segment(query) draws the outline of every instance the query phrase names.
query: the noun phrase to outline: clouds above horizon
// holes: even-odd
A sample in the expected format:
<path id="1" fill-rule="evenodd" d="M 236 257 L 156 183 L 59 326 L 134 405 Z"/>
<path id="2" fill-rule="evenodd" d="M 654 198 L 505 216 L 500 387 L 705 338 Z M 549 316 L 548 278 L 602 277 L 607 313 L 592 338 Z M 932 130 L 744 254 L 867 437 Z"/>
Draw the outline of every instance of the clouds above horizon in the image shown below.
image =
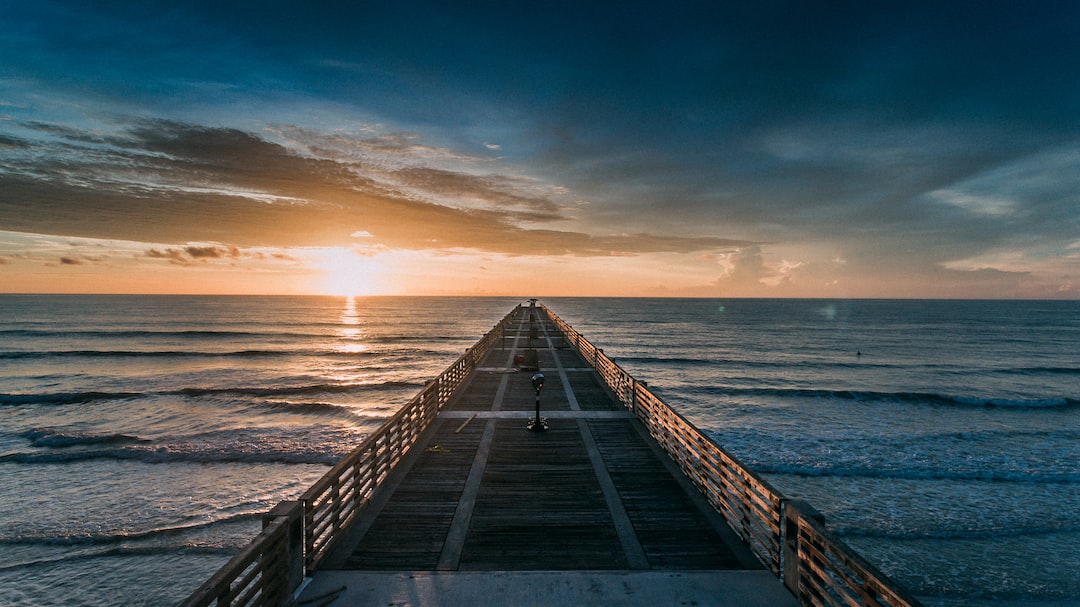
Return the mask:
<path id="1" fill-rule="evenodd" d="M 1021 296 L 1076 296 L 1080 275 L 1080 68 L 1080 6 L 1058 3 L 756 3 L 609 3 L 450 7 L 440 3 L 333 3 L 318 10 L 299 10 L 286 3 L 80 3 L 52 0 L 9 3 L 0 32 L 0 123 L 0 231 L 137 242 L 177 265 L 201 259 L 190 250 L 355 246 L 445 254 L 460 250 L 492 255 L 636 258 L 669 265 L 683 293 L 849 293 L 911 295 L 923 284 L 929 293 L 984 296 L 999 288 Z"/>
<path id="2" fill-rule="evenodd" d="M 565 222 L 570 219 L 556 198 L 559 192 L 511 175 L 477 174 L 407 164 L 424 160 L 425 148 L 401 161 L 398 148 L 385 154 L 386 138 L 356 138 L 350 147 L 360 153 L 348 156 L 343 136 L 336 136 L 338 151 L 320 145 L 317 137 L 282 145 L 236 129 L 206 127 L 163 121 L 143 121 L 124 133 L 103 137 L 65 127 L 36 123 L 24 126 L 50 135 L 52 141 L 32 143 L 9 137 L 11 147 L 27 153 L 10 155 L 1 166 L 0 183 L 6 193 L 0 207 L 4 227 L 10 231 L 163 243 L 219 242 L 245 246 L 320 246 L 352 244 L 357 231 L 388 247 L 411 249 L 463 248 L 515 255 L 615 255 L 738 247 L 747 243 L 730 239 L 633 234 L 589 234 L 566 230 L 522 228 L 521 224 Z"/>

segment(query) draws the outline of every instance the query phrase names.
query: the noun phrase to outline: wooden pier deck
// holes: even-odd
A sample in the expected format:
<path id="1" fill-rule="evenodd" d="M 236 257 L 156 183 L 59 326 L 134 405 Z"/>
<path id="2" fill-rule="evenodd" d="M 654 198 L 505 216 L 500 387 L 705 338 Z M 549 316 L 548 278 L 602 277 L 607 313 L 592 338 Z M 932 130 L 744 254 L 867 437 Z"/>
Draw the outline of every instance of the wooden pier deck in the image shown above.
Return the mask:
<path id="1" fill-rule="evenodd" d="M 798 605 L 797 601 L 772 572 L 768 571 L 678 468 L 633 414 L 617 401 L 598 374 L 536 308 L 523 307 L 406 456 L 381 485 L 311 578 L 298 600 L 326 595 L 336 605 L 554 605 L 601 604 Z M 534 371 L 514 362 L 534 349 L 537 366 L 545 381 L 539 399 L 550 429 L 538 433 L 525 428 L 535 409 Z"/>
<path id="2" fill-rule="evenodd" d="M 822 516 L 802 500 L 788 498 L 708 437 L 562 319 L 534 302 L 527 308 L 519 306 L 295 500 L 284 500 L 263 516 L 263 530 L 184 601 L 181 607 L 412 606 L 702 605 L 764 607 L 922 607 L 918 602 L 828 530 Z M 535 433 L 526 427 L 535 410 L 534 372 L 543 372 L 542 409 L 550 427 Z"/>

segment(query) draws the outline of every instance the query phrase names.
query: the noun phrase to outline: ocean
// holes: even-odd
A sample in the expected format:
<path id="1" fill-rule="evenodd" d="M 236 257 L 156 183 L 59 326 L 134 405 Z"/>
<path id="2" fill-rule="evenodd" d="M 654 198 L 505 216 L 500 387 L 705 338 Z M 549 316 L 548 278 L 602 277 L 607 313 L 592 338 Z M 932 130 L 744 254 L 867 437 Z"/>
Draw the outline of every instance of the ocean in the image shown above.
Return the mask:
<path id="1" fill-rule="evenodd" d="M 102 296 L 0 296 L 0 605 L 157 605 L 178 603 L 258 532 L 260 513 L 299 494 L 523 299 L 506 298 Z M 842 539 L 929 606 L 1080 606 L 1080 477 L 1080 301 L 768 300 L 548 298 L 541 301 L 784 494 L 808 500 Z"/>

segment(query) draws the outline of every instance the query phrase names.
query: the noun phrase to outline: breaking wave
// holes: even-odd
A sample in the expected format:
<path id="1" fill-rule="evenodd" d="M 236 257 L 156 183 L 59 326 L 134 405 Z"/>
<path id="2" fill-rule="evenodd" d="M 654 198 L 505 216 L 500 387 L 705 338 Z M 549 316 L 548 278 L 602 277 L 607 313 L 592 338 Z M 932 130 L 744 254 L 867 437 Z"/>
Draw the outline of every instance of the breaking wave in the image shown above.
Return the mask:
<path id="1" fill-rule="evenodd" d="M 0 455 L 0 462 L 24 464 L 57 464 L 106 459 L 134 461 L 155 464 L 180 463 L 268 463 L 333 465 L 345 455 L 346 451 L 333 448 L 320 449 L 316 446 L 300 450 L 281 450 L 249 448 L 201 448 L 182 445 L 147 448 L 132 447 L 50 452 L 17 452 Z"/>
<path id="2" fill-rule="evenodd" d="M 124 391 L 110 392 L 98 391 L 76 392 L 32 393 L 0 393 L 0 405 L 9 405 L 13 406 L 35 404 L 58 405 L 83 404 L 93 402 L 167 396 L 179 396 L 192 398 L 222 396 L 258 397 L 262 398 L 327 394 L 356 394 L 368 391 L 407 389 L 421 389 L 423 384 L 399 381 L 388 381 L 371 383 L 326 383 L 295 386 L 265 387 L 189 388 L 155 392 L 130 392 Z"/>
<path id="3" fill-rule="evenodd" d="M 896 540 L 920 540 L 924 539 L 945 540 L 959 540 L 988 539 L 1010 537 L 1026 537 L 1062 534 L 1072 534 L 1080 532 L 1080 525 L 1063 524 L 1063 525 L 1005 527 L 938 529 L 885 529 L 839 526 L 829 528 L 839 536 Z"/>
<path id="4" fill-rule="evenodd" d="M 830 399 L 874 403 L 882 402 L 906 404 L 973 407 L 984 408 L 1043 409 L 1080 407 L 1080 399 L 1065 397 L 1025 399 L 1016 399 L 917 392 L 891 392 L 844 390 L 765 388 L 731 388 L 719 386 L 698 386 L 679 389 L 682 393 L 698 396 L 723 397 L 751 397 L 763 399 Z"/>
<path id="5" fill-rule="evenodd" d="M 982 470 L 937 468 L 884 468 L 872 465 L 861 466 L 853 465 L 796 464 L 792 463 L 770 464 L 757 463 L 752 467 L 760 474 L 778 474 L 813 477 L 853 477 L 898 480 L 921 480 L 978 481 L 1041 484 L 1071 484 L 1080 483 L 1080 472 L 1054 472 L 989 469 Z"/>
<path id="6" fill-rule="evenodd" d="M 263 513 L 257 512 L 235 514 L 210 521 L 189 524 L 163 527 L 140 531 L 122 531 L 91 533 L 92 532 L 63 535 L 38 535 L 32 534 L 0 536 L 0 545 L 45 545 L 68 546 L 99 545 L 151 539 L 166 536 L 173 536 L 231 523 L 259 520 Z"/>
<path id="7" fill-rule="evenodd" d="M 29 440 L 34 447 L 51 448 L 61 448 L 90 445 L 137 443 L 149 442 L 136 436 L 118 433 L 108 434 L 101 434 L 74 432 L 67 432 L 46 428 L 36 428 L 21 434 L 23 438 Z"/>

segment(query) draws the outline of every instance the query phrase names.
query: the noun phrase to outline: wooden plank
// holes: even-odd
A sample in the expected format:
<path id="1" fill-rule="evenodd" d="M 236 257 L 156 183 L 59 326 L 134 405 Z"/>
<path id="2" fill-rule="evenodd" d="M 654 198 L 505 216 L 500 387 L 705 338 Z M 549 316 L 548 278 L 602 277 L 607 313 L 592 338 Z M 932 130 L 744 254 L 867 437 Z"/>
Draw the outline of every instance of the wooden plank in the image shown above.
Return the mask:
<path id="1" fill-rule="evenodd" d="M 739 559 L 700 512 L 674 477 L 670 475 L 629 422 L 590 421 L 589 425 L 652 567 L 662 569 L 725 569 L 740 568 Z"/>
<path id="2" fill-rule="evenodd" d="M 625 557 L 603 495 L 592 470 L 576 421 L 553 422 L 547 433 L 528 432 L 518 420 L 499 420 L 473 514 L 472 524 L 462 552 L 460 569 L 490 569 L 521 570 L 544 569 L 621 569 L 626 567 Z"/>
<path id="3" fill-rule="evenodd" d="M 425 446 L 412 470 L 398 486 L 370 528 L 345 561 L 344 568 L 373 569 L 435 569 L 480 439 L 483 426 L 478 424 L 465 427 L 456 433 L 457 424 L 443 422 L 436 430 L 432 442 Z"/>

